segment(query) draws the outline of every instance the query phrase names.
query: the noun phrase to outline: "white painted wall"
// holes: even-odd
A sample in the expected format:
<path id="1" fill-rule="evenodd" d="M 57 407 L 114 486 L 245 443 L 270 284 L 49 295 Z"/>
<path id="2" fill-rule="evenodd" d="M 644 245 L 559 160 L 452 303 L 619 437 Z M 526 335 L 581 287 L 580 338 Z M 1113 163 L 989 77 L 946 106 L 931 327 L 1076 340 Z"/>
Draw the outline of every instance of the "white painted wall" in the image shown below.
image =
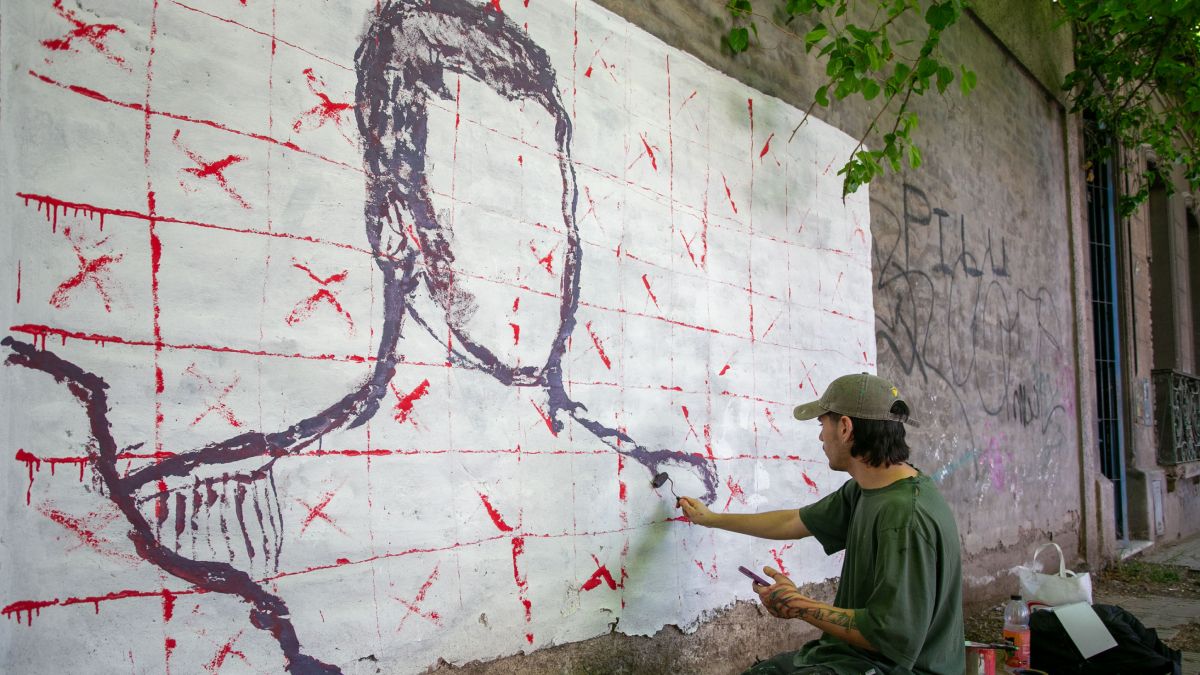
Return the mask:
<path id="1" fill-rule="evenodd" d="M 248 432 L 277 432 L 333 404 L 369 378 L 382 336 L 381 277 L 363 231 L 364 170 L 354 111 L 354 55 L 375 2 L 65 2 L 6 2 L 0 27 L 0 99 L 3 334 L 52 352 L 107 382 L 111 427 L 124 473 Z M 429 329 L 406 317 L 398 350 L 403 360 L 377 413 L 363 426 L 336 429 L 273 463 L 270 475 L 244 484 L 223 474 L 253 474 L 268 458 L 201 467 L 134 493 L 160 544 L 190 560 L 227 562 L 287 603 L 303 653 L 350 672 L 369 653 L 400 673 L 585 639 L 611 630 L 647 635 L 670 623 L 693 629 L 711 611 L 752 595 L 735 567 L 782 563 L 800 583 L 835 576 L 841 564 L 812 542 L 778 545 L 678 523 L 670 490 L 650 488 L 650 472 L 563 414 L 557 436 L 547 426 L 545 387 L 514 387 L 452 361 L 453 342 L 423 284 L 410 297 Z M 839 374 L 876 367 L 866 189 L 841 202 L 838 171 L 855 140 L 813 118 L 788 141 L 800 111 L 748 89 L 588 2 L 503 1 L 500 10 L 548 53 L 573 124 L 582 260 L 577 321 L 563 365 L 567 392 L 598 423 L 623 430 L 644 447 L 698 453 L 717 476 L 716 510 L 751 510 L 802 505 L 842 483 L 825 465 L 814 422 L 797 423 L 789 411 Z M 95 471 L 97 444 L 76 398 L 47 374 L 13 364 L 3 370 L 0 594 L 2 669 L 14 672 L 115 671 L 280 670 L 284 653 L 269 633 L 252 626 L 244 600 L 198 589 L 142 558 L 127 536 L 131 527 Z M 427 162 L 433 202 L 451 238 L 465 326 L 508 364 L 541 364 L 557 326 L 565 239 L 552 121 L 540 107 L 510 103 L 473 79 L 451 76 L 454 100 L 432 102 Z M 703 489 L 696 473 L 670 466 L 679 494 Z M 236 513 L 237 485 L 245 485 L 241 523 Z M 186 507 L 176 536 L 178 500 Z"/>

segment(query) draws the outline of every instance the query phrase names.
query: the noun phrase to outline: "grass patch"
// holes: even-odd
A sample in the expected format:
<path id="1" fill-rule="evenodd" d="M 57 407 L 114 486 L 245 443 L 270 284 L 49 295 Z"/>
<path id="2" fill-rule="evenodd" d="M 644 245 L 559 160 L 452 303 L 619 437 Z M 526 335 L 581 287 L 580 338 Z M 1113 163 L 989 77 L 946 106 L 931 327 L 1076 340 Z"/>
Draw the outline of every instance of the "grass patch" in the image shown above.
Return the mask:
<path id="1" fill-rule="evenodd" d="M 1128 560 L 1113 563 L 1103 571 L 1103 576 L 1109 580 L 1127 583 L 1142 583 L 1155 585 L 1164 584 L 1179 584 L 1186 578 L 1187 569 L 1181 567 L 1152 563 L 1136 560 Z"/>

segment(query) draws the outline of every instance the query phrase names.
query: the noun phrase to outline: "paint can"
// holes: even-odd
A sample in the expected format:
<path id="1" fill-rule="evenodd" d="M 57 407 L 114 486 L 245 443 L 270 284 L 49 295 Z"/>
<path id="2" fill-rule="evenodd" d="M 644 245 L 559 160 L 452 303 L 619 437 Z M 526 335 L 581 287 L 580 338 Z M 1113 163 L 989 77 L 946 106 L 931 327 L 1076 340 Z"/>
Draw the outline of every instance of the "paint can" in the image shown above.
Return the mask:
<path id="1" fill-rule="evenodd" d="M 965 675 L 996 675 L 996 649 L 991 645 L 966 641 L 966 656 Z"/>

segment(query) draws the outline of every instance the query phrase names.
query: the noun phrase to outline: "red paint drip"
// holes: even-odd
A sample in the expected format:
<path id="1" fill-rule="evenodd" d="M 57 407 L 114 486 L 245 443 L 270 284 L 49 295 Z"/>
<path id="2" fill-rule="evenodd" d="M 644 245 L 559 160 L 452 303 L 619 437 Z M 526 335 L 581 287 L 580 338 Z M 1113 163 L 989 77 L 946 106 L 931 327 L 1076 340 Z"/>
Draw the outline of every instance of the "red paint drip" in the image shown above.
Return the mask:
<path id="1" fill-rule="evenodd" d="M 499 13 L 503 13 L 500 4 L 500 0 L 491 0 L 491 4 L 490 7 L 495 11 Z"/>
<path id="2" fill-rule="evenodd" d="M 586 328 L 589 333 L 598 352 L 598 354 L 607 369 L 611 370 L 611 362 L 605 351 L 601 342 L 597 334 L 593 331 L 591 322 L 590 321 L 586 323 Z"/>
<path id="3" fill-rule="evenodd" d="M 519 344 L 520 338 L 520 327 L 518 324 L 509 322 L 509 325 L 512 331 L 513 339 L 513 344 L 515 345 Z"/>
<path id="4" fill-rule="evenodd" d="M 730 366 L 727 362 L 727 365 L 726 363 L 718 374 L 719 376 L 723 376 L 730 370 Z"/>
<path id="5" fill-rule="evenodd" d="M 21 302 L 21 274 L 22 276 L 21 261 L 18 259 L 17 272 L 16 301 L 17 305 Z"/>
<path id="6" fill-rule="evenodd" d="M 48 601 L 22 601 L 11 604 L 3 608 L 0 612 L 7 618 L 15 614 L 19 625 L 21 622 L 21 616 L 23 612 L 26 616 L 27 625 L 31 626 L 34 614 L 40 616 L 40 610 L 45 607 L 59 605 L 60 601 L 56 599 Z"/>
<path id="7" fill-rule="evenodd" d="M 395 406 L 395 410 L 394 417 L 397 422 L 402 423 L 408 421 L 413 411 L 415 402 L 427 394 L 430 386 L 429 379 L 424 379 L 420 384 L 409 393 L 401 397 L 397 394 L 398 401 Z M 392 392 L 396 393 L 394 387 Z"/>
<path id="8" fill-rule="evenodd" d="M 509 532 L 513 531 L 513 527 L 507 524 L 501 515 L 492 505 L 486 495 L 479 493 L 482 502 L 489 516 L 496 527 L 502 532 Z"/>
<path id="9" fill-rule="evenodd" d="M 520 570 L 519 559 L 524 552 L 525 537 L 513 537 L 512 542 L 513 575 L 524 611 L 526 624 L 530 623 L 532 618 L 531 613 L 532 605 L 527 596 L 528 588 L 527 576 Z M 532 632 L 526 632 L 527 643 L 532 644 L 534 639 Z"/>
<path id="10" fill-rule="evenodd" d="M 167 589 L 163 589 L 162 593 L 163 597 L 163 616 L 164 622 L 169 622 L 173 617 L 174 607 L 177 596 Z"/>
<path id="11" fill-rule="evenodd" d="M 27 452 L 23 449 L 19 449 L 16 454 L 15 459 L 23 462 L 27 465 L 28 472 L 27 505 L 31 503 L 31 491 L 34 480 L 34 471 L 40 471 L 41 460 L 32 454 Z"/>
<path id="12" fill-rule="evenodd" d="M 514 300 L 512 308 L 512 312 L 515 313 L 517 312 L 519 307 L 520 298 L 519 296 L 515 298 L 514 299 Z"/>

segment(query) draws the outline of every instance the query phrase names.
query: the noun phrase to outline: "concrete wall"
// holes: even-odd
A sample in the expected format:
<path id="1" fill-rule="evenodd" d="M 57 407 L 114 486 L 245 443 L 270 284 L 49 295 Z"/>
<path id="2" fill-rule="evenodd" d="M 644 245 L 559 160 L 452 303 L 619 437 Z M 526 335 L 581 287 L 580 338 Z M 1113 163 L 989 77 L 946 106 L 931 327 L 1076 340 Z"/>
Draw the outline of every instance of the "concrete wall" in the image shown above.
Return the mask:
<path id="1" fill-rule="evenodd" d="M 1011 593 L 1016 581 L 1007 572 L 1015 564 L 1025 561 L 1036 544 L 1049 539 L 1061 543 L 1072 564 L 1082 554 L 1085 543 L 1090 561 L 1111 546 L 1111 523 L 1106 523 L 1105 482 L 1096 476 L 1091 448 L 1090 397 L 1091 386 L 1085 255 L 1078 235 L 1083 230 L 1077 121 L 1066 115 L 1060 94 L 1051 84 L 1070 68 L 1064 61 L 1069 40 L 1054 26 L 1054 16 L 1037 13 L 988 11 L 979 15 L 969 13 L 945 39 L 944 47 L 951 60 L 962 61 L 978 73 L 977 92 L 965 99 L 952 91 L 943 96 L 932 95 L 914 104 L 922 119 L 918 135 L 926 165 L 873 183 L 869 203 L 872 241 L 870 260 L 874 311 L 874 343 L 871 343 L 870 327 L 849 341 L 842 326 L 823 322 L 816 337 L 836 342 L 837 335 L 855 355 L 862 349 L 866 369 L 876 364 L 880 373 L 896 380 L 912 404 L 921 427 L 911 431 L 914 464 L 935 477 L 960 522 L 968 602 L 984 602 Z M 708 552 L 709 549 L 756 558 L 743 562 L 769 562 L 765 546 L 711 538 L 697 544 L 696 539 L 674 533 L 653 538 L 646 548 L 657 550 L 662 564 L 629 564 L 639 589 L 647 594 L 658 592 L 652 570 L 686 587 L 689 600 L 664 604 L 648 614 L 646 623 L 670 624 L 654 630 L 642 629 L 652 635 L 627 635 L 629 622 L 611 621 L 611 635 L 579 640 L 603 631 L 595 629 L 601 616 L 617 615 L 626 608 L 623 597 L 606 605 L 586 605 L 592 619 L 585 628 L 575 629 L 568 618 L 558 622 L 536 613 L 538 623 L 536 645 L 531 631 L 515 630 L 531 624 L 528 610 L 522 620 L 515 597 L 524 603 L 522 580 L 558 574 L 569 598 L 573 587 L 579 605 L 579 585 L 602 566 L 589 557 L 590 551 L 554 549 L 555 555 L 530 556 L 517 561 L 525 540 L 505 521 L 505 509 L 495 511 L 480 486 L 495 487 L 501 493 L 528 500 L 528 512 L 513 516 L 510 510 L 508 520 L 528 516 L 520 527 L 531 527 L 542 516 L 562 516 L 555 511 L 556 501 L 538 507 L 522 481 L 521 466 L 513 465 L 492 483 L 474 477 L 489 469 L 488 460 L 463 460 L 466 464 L 452 473 L 461 481 L 446 480 L 435 487 L 448 492 L 476 484 L 459 504 L 472 518 L 444 525 L 447 531 L 482 524 L 499 543 L 467 561 L 477 569 L 490 569 L 485 587 L 467 590 L 481 592 L 489 601 L 497 597 L 511 598 L 507 637 L 529 635 L 528 644 L 506 644 L 494 654 L 529 649 L 533 654 L 488 660 L 463 668 L 470 672 L 729 672 L 752 662 L 754 657 L 794 648 L 812 632 L 802 626 L 781 626 L 740 595 L 729 590 L 723 596 L 703 597 L 705 565 L 681 553 L 687 545 Z M 719 46 L 727 22 L 722 2 L 692 3 L 690 0 L 660 0 L 652 3 L 631 0 L 602 0 L 601 5 L 664 41 L 668 45 L 698 57 L 703 62 L 755 89 L 800 109 L 806 108 L 820 80 L 823 67 L 767 25 L 759 28 L 764 44 L 733 60 Z M 330 603 L 373 597 L 375 577 L 328 586 L 304 608 L 314 624 L 325 624 L 321 597 Z M 160 130 L 156 143 L 152 143 L 150 126 L 141 113 L 121 123 L 132 129 L 134 169 L 141 170 L 143 127 L 147 162 L 153 147 L 170 153 L 172 147 L 181 149 L 190 139 L 169 138 Z M 308 100 L 318 91 L 325 92 L 326 81 L 302 80 L 301 69 L 291 74 L 290 90 L 281 84 L 279 93 L 296 115 L 288 117 L 286 127 L 296 118 L 298 133 L 305 125 L 300 123 Z M 818 115 L 834 128 L 857 138 L 876 111 L 858 104 L 838 105 Z M 797 503 L 813 498 L 795 474 L 776 482 L 773 493 L 763 486 L 745 508 L 777 506 L 793 498 Z M 836 565 L 810 548 L 790 559 L 809 566 L 806 586 L 815 597 L 831 598 L 829 575 L 812 571 L 834 569 Z M 570 25 L 564 19 L 555 24 L 538 24 L 539 0 L 533 0 L 531 24 L 548 41 L 559 45 L 560 63 L 571 61 Z M 353 657 L 338 653 L 343 662 L 407 672 L 413 666 L 395 654 L 369 652 L 352 641 Z M 417 602 L 404 594 L 422 587 L 430 568 L 437 572 L 433 559 L 419 571 L 399 563 L 387 586 L 397 583 L 402 587 L 393 593 L 403 604 Z M 625 123 L 603 126 L 603 115 L 598 112 L 592 131 L 576 127 L 576 143 L 601 155 L 614 144 L 604 141 L 614 128 L 628 135 Z M 737 434 L 757 427 L 733 408 L 713 427 L 717 432 L 728 430 L 728 439 L 718 440 L 718 452 L 744 442 Z M 374 554 L 375 537 L 398 521 L 355 521 L 353 511 L 345 511 L 346 520 L 361 525 L 354 540 L 371 542 L 369 551 L 364 543 L 363 557 Z M 542 420 L 502 433 L 493 429 L 482 432 L 484 439 L 501 438 L 529 450 L 529 434 L 542 430 Z M 147 241 L 134 241 L 138 253 L 145 253 L 146 269 L 141 272 L 148 276 L 152 257 L 147 244 L 155 240 L 156 203 L 152 199 L 140 216 L 126 213 L 121 217 L 150 222 L 151 233 Z M 618 481 L 622 501 L 627 487 L 626 478 L 605 474 L 599 468 L 594 475 L 600 477 L 590 483 L 582 468 L 575 477 L 580 484 L 605 486 L 605 496 L 616 498 Z M 162 193 L 170 192 L 183 205 L 191 193 L 175 175 L 184 169 L 175 166 L 169 180 L 162 177 L 158 208 L 164 208 Z M 137 88 L 118 72 L 109 75 L 124 93 L 125 100 L 138 101 L 149 96 L 142 81 Z M 296 477 L 291 485 L 319 495 L 337 486 L 334 473 L 325 482 Z M 607 550 L 622 571 L 609 585 L 616 591 L 618 580 L 624 593 L 626 555 L 615 538 Z M 410 490 L 434 490 L 420 474 L 389 474 Z M 780 128 L 773 143 L 784 144 L 787 115 L 798 115 L 782 104 L 771 122 Z M 647 411 L 678 404 L 635 395 L 629 408 L 638 411 L 638 402 Z M 350 154 L 332 124 L 323 130 L 328 147 Z M 495 615 L 470 618 L 472 635 L 485 635 L 489 621 L 502 621 Z M 339 650 L 336 638 L 360 623 L 352 611 L 345 626 L 326 640 L 331 653 Z M 670 342 L 674 334 L 648 331 L 643 345 L 647 349 Z M 361 35 L 344 36 L 325 47 L 350 53 Z M 654 205 L 631 201 L 620 213 L 634 220 Z M 506 419 L 519 408 L 530 417 L 525 399 L 518 400 L 489 419 Z M 192 642 L 176 642 L 177 635 L 167 634 L 166 654 L 169 659 L 176 644 L 189 644 L 189 659 L 201 651 Z M 791 186 L 777 174 L 763 169 L 759 179 L 782 190 Z M 10 485 L 24 486 L 26 468 L 33 477 L 34 465 L 7 472 Z M 690 277 L 676 276 L 679 307 L 686 306 Z M 340 542 L 331 531 L 319 546 L 302 552 L 309 556 L 334 550 L 329 541 Z M 627 350 L 630 373 L 641 372 L 648 361 L 638 359 L 634 349 Z M 439 650 L 436 634 L 423 632 L 422 653 Z M 781 444 L 802 444 L 813 439 L 797 439 L 784 434 L 799 434 L 798 427 L 784 427 Z M 395 502 L 395 514 L 418 514 L 422 504 Z M 36 25 L 44 32 L 57 20 L 48 5 Z M 600 263 L 601 278 L 619 277 L 618 262 Z M 167 592 L 151 591 L 157 619 L 157 604 L 164 604 L 162 622 L 171 616 L 165 607 Z M 805 325 L 795 321 L 789 341 L 806 342 Z M 111 354 L 90 350 L 83 357 L 110 366 Z M 385 494 L 373 493 L 370 481 L 365 481 L 359 498 L 385 500 Z M 705 368 L 721 364 L 709 363 L 715 346 L 707 344 L 688 353 L 704 353 Z M 357 205 L 362 187 L 346 180 L 345 190 L 354 195 L 344 199 Z M 540 609 L 558 597 L 549 590 L 531 601 Z M 11 624 L 5 627 L 4 641 L 31 640 L 24 632 L 18 637 Z M 639 503 L 659 499 L 641 484 L 641 492 L 630 498 Z M 274 17 L 262 14 L 255 26 L 262 30 L 274 30 Z M 654 414 L 629 417 L 653 429 L 659 422 Z M 611 248 L 589 243 L 593 253 L 617 251 L 614 260 L 621 258 L 616 239 Z M 134 24 L 149 28 L 153 24 L 141 9 L 130 20 Z M 509 395 L 493 383 L 476 398 Z M 347 22 L 360 8 L 340 7 L 333 13 Z M 787 152 L 803 156 L 809 147 L 802 137 Z M 288 173 L 278 156 L 266 154 L 269 167 L 274 156 L 275 175 Z M 822 218 L 841 207 L 827 200 L 819 203 Z M 480 638 L 459 653 L 490 650 Z M 188 43 L 161 42 L 157 53 L 161 63 L 169 53 L 162 45 L 172 44 L 175 48 Z M 60 86 L 62 99 L 75 101 L 80 92 Z M 148 53 L 146 43 L 130 48 L 127 58 Z M 649 41 L 627 45 L 627 52 L 649 50 Z M 279 204 L 273 212 L 280 223 L 291 204 Z M 683 418 L 661 425 L 685 433 Z M 427 352 L 412 353 L 435 358 L 441 343 L 430 344 Z M 834 478 L 817 475 L 824 490 L 835 485 Z M 4 543 L 10 560 L 20 560 L 14 553 L 12 538 Z M 715 311 L 716 321 L 733 320 L 732 312 Z M 565 626 L 562 639 L 539 637 Z M 546 438 L 534 442 L 548 454 L 554 450 Z M 21 80 L 21 87 L 42 87 L 46 81 Z M 192 242 L 212 248 L 224 245 L 215 239 Z M 186 71 L 179 71 L 184 99 L 188 92 Z M 584 352 L 594 361 L 589 372 L 600 372 L 596 353 Z M 204 397 L 200 381 L 190 384 L 192 394 Z M 422 615 L 420 608 L 405 612 L 401 606 L 392 607 L 403 615 Z M 763 249 L 765 270 L 771 267 L 770 249 Z M 142 503 L 152 511 L 157 503 L 153 494 Z M 621 518 L 636 517 L 637 509 L 621 510 Z M 10 509 L 36 520 L 22 505 Z M 184 261 L 182 246 L 167 251 Z M 649 87 L 626 96 L 652 96 Z M 39 250 L 32 239 L 23 243 L 24 250 Z M 244 624 L 244 608 L 230 601 Z M 765 374 L 765 363 L 778 363 L 765 357 L 757 363 Z M 43 498 L 44 483 L 35 488 L 34 497 Z M 649 156 L 636 155 L 628 158 L 645 164 Z M 285 259 L 293 254 L 292 249 L 274 252 Z M 788 375 L 799 381 L 801 370 L 793 368 Z M 777 501 L 768 505 L 756 498 L 764 495 Z M 319 509 L 305 523 L 324 518 Z M 65 436 L 86 434 L 86 429 L 74 429 Z M 723 249 L 726 254 L 739 251 L 732 243 Z M 685 360 L 683 352 L 676 361 L 682 373 Z M 714 293 L 714 307 L 721 307 L 720 293 Z M 144 377 L 148 371 L 121 366 Z M 319 275 L 311 278 L 327 283 L 333 278 Z M 900 31 L 914 32 L 916 25 L 901 26 Z M 537 125 L 530 126 L 519 134 L 523 143 L 525 130 L 533 133 Z M 709 184 L 709 192 L 720 198 L 721 192 Z M 32 604 L 23 611 L 34 621 Z M 6 16 L 5 31 L 11 31 L 11 16 Z M 1025 3 L 998 3 L 1010 9 Z M 634 138 L 624 149 L 640 147 Z M 325 317 L 340 327 L 338 316 Z M 161 660 L 163 645 L 154 645 Z M 433 624 L 426 610 L 422 621 Z M 439 670 L 458 670 L 446 663 Z M 807 394 L 796 386 L 795 397 Z M 731 500 L 735 497 L 732 485 L 727 489 Z M 635 273 L 633 290 L 640 291 Z M 850 368 L 852 364 L 838 362 L 838 367 Z M 267 288 L 265 279 L 254 288 Z M 732 561 L 721 559 L 726 570 Z M 142 200 L 144 190 L 133 191 Z M 251 630 L 246 639 L 258 639 Z M 175 4 L 168 12 L 181 12 Z M 668 249 L 645 248 L 658 253 Z M 311 232 L 300 232 L 299 236 L 312 236 Z M 634 595 L 633 581 L 627 592 Z M 378 643 L 393 644 L 380 637 Z"/>
<path id="2" fill-rule="evenodd" d="M 1166 186 L 1152 191 L 1151 197 L 1117 227 L 1124 254 L 1118 259 L 1122 292 L 1120 298 L 1124 337 L 1126 405 L 1129 536 L 1132 540 L 1155 543 L 1170 542 L 1200 531 L 1200 461 L 1164 466 L 1158 464 L 1159 445 L 1170 441 L 1159 435 L 1151 372 L 1159 367 L 1196 375 L 1196 319 L 1192 311 L 1200 288 L 1194 280 L 1195 255 L 1188 241 L 1192 198 L 1186 191 L 1186 185 L 1177 174 L 1169 191 Z M 1125 179 L 1117 188 L 1127 191 L 1134 190 L 1143 171 L 1154 161 L 1143 149 L 1130 149 L 1121 154 Z"/>

